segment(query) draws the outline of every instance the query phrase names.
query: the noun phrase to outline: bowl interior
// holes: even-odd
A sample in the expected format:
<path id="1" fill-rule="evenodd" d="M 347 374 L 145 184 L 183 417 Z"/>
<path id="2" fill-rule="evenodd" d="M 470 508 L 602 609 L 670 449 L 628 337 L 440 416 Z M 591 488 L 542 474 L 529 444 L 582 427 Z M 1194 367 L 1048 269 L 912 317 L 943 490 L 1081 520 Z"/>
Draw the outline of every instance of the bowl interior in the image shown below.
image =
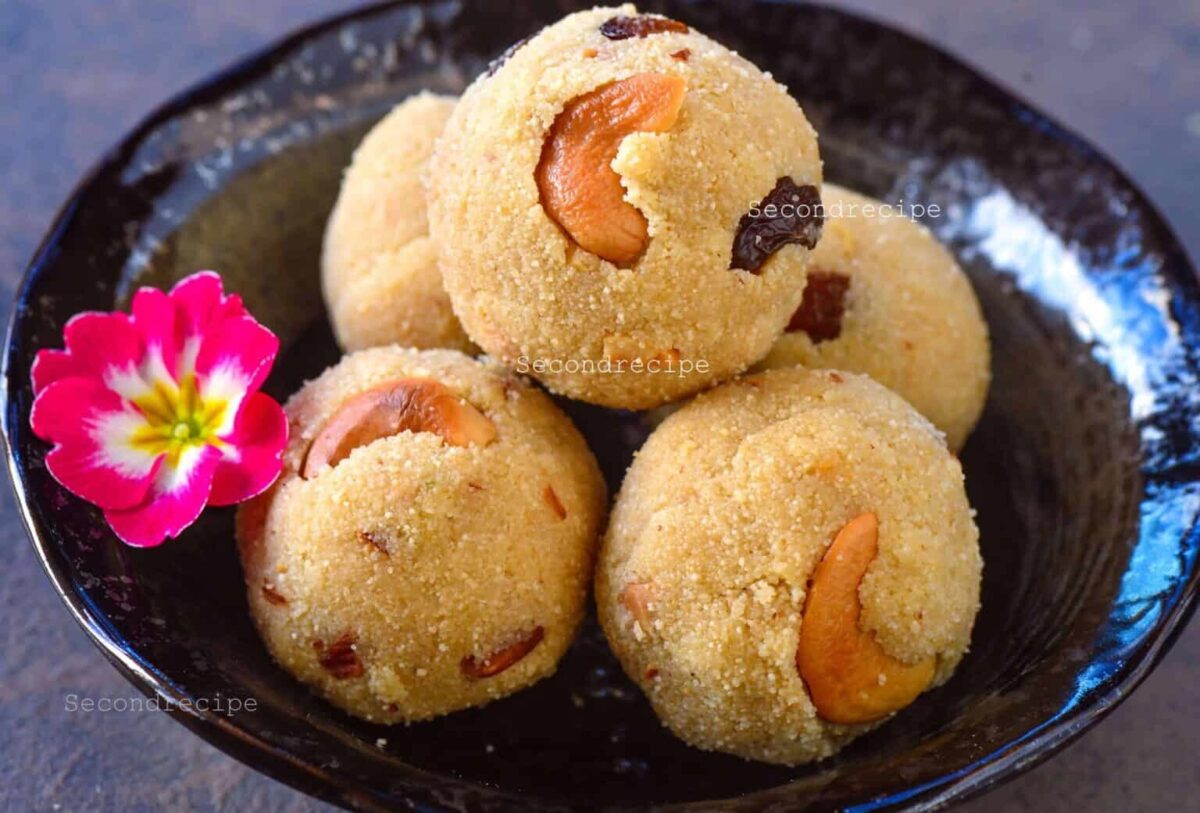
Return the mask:
<path id="1" fill-rule="evenodd" d="M 828 178 L 883 198 L 926 207 L 923 221 L 957 252 L 983 304 L 994 341 L 994 382 L 984 418 L 963 455 L 986 561 L 983 602 L 970 653 L 953 680 L 829 761 L 791 770 L 693 750 L 669 736 L 616 664 L 592 620 L 554 677 L 507 700 L 417 726 L 386 728 L 355 721 L 315 698 L 271 662 L 250 624 L 232 538 L 232 511 L 211 509 L 181 539 L 155 551 L 121 547 L 93 510 L 58 487 L 41 464 L 46 448 L 28 432 L 29 367 L 36 349 L 59 345 L 64 321 L 82 309 L 112 309 L 139 284 L 165 285 L 200 268 L 216 268 L 287 344 L 267 389 L 281 399 L 338 357 L 319 299 L 318 260 L 323 226 L 351 151 L 365 130 L 396 101 L 421 88 L 457 93 L 503 47 L 563 13 L 564 5 L 547 1 L 498 10 L 482 3 L 378 7 L 303 33 L 164 108 L 107 160 L 83 188 L 36 261 L 21 297 L 9 346 L 6 422 L 18 488 L 46 565 L 67 599 L 127 672 L 172 698 L 254 698 L 257 708 L 226 717 L 190 713 L 187 720 L 240 756 L 296 784 L 351 804 L 415 802 L 436 807 L 579 806 L 730 800 L 728 806 L 781 802 L 888 807 L 949 798 L 1017 769 L 1082 729 L 1143 675 L 1195 595 L 1196 510 L 1198 295 L 1192 269 L 1158 216 L 1117 170 L 1083 144 L 963 66 L 902 35 L 828 9 L 763 3 L 738 11 L 711 4 L 669 3 L 661 7 L 747 55 L 790 87 L 818 127 Z M 590 438 L 614 489 L 647 428 L 637 415 L 563 403 Z"/>

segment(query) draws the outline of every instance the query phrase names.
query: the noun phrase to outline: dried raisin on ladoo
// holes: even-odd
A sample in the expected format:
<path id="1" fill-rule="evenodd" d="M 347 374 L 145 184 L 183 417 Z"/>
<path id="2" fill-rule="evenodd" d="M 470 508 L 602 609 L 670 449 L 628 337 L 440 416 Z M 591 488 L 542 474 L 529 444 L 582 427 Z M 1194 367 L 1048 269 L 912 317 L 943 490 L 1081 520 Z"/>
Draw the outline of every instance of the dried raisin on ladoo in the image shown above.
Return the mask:
<path id="1" fill-rule="evenodd" d="M 815 270 L 809 272 L 802 302 L 788 323 L 787 332 L 803 331 L 815 344 L 835 339 L 840 335 L 850 283 L 850 278 L 841 273 Z"/>
<path id="2" fill-rule="evenodd" d="M 739 221 L 732 248 L 730 267 L 758 273 L 766 261 L 785 244 L 797 243 L 809 249 L 815 248 L 820 237 L 823 221 L 820 194 L 815 185 L 798 186 L 790 177 L 781 177 L 767 196 Z"/>
<path id="3" fill-rule="evenodd" d="M 661 16 L 641 14 L 635 16 L 619 15 L 606 20 L 600 27 L 601 33 L 610 40 L 620 40 L 632 38 L 644 38 L 653 34 L 669 32 L 680 33 L 686 33 L 690 30 L 686 24 Z"/>

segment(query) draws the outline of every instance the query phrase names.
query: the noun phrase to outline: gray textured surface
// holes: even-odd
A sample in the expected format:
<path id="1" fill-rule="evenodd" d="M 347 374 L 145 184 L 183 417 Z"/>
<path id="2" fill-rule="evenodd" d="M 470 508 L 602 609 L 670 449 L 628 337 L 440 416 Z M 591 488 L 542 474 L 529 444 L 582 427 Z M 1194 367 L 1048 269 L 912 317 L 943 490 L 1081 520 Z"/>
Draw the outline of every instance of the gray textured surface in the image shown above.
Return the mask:
<path id="1" fill-rule="evenodd" d="M 133 0 L 114 2 L 0 0 L 0 274 L 5 316 L 21 271 L 60 203 L 84 170 L 156 102 L 291 28 L 344 7 L 334 0 L 212 0 L 199 4 Z M 0 664 L 0 810 L 311 810 L 321 805 L 257 774 L 214 750 L 161 713 L 69 713 L 66 697 L 123 698 L 136 696 L 73 624 L 40 572 L 6 488 L 0 500 L 0 539 L 10 553 L 0 577 L 4 656 Z M 1194 257 L 1200 257 L 1200 208 L 1193 202 L 1200 164 L 1200 10 L 1194 0 L 1165 0 L 1150 7 L 1114 0 L 964 4 L 955 0 L 851 0 L 841 3 L 930 38 L 975 64 L 1099 145 L 1132 173 L 1173 222 Z M 1136 811 L 1194 805 L 1200 786 L 1200 626 L 1193 625 L 1136 695 L 1063 755 L 962 809 L 974 811 Z"/>

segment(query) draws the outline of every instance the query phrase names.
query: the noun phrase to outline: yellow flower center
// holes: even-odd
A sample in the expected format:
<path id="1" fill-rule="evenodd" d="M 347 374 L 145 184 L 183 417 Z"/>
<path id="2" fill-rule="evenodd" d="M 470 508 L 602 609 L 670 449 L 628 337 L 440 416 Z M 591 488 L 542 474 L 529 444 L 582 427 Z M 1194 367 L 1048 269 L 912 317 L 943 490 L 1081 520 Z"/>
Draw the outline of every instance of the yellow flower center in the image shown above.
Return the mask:
<path id="1" fill-rule="evenodd" d="M 132 438 L 133 445 L 153 456 L 167 455 L 169 465 L 176 466 L 182 454 L 187 448 L 208 445 L 220 446 L 223 442 L 215 435 L 218 428 L 223 425 L 229 403 L 222 399 L 203 399 L 198 392 L 194 374 L 187 374 L 179 384 L 169 379 L 159 379 L 146 394 L 133 399 L 133 403 L 145 417 L 145 426 L 136 431 Z"/>

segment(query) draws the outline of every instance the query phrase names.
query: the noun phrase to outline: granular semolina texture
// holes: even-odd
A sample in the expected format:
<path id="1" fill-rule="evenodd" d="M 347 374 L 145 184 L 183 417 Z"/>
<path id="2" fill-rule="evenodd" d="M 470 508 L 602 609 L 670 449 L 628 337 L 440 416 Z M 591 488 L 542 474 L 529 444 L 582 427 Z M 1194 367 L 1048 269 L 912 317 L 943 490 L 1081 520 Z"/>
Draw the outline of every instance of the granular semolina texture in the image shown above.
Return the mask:
<path id="1" fill-rule="evenodd" d="M 880 213 L 883 203 L 828 183 L 821 189 L 826 218 L 822 240 L 811 255 L 808 287 L 788 328 L 760 366 L 766 368 L 797 365 L 865 373 L 907 400 L 945 434 L 951 450 L 960 450 L 983 410 L 990 381 L 990 352 L 987 325 L 968 279 L 949 252 L 924 227 L 890 208 L 890 214 Z"/>
<path id="2" fill-rule="evenodd" d="M 456 98 L 423 92 L 402 102 L 370 130 L 356 150 L 326 228 L 322 258 L 322 284 L 327 310 L 339 345 L 348 352 L 393 343 L 420 349 L 447 348 L 472 353 L 475 349 L 456 319 L 443 286 L 436 247 L 429 235 L 424 184 L 432 149 L 455 105 Z"/>
<path id="3" fill-rule="evenodd" d="M 296 392 L 286 405 L 291 431 L 283 476 L 269 492 L 240 508 L 238 538 L 252 616 L 271 654 L 282 667 L 344 710 L 370 721 L 389 723 L 425 719 L 507 695 L 551 674 L 572 640 L 583 613 L 606 502 L 604 484 L 594 459 L 576 428 L 543 393 L 504 369 L 449 351 L 416 351 L 392 346 L 353 353 Z M 378 393 L 390 393 L 383 405 L 403 404 L 412 418 L 402 431 L 378 437 L 346 430 L 345 416 Z M 334 430 L 350 440 L 336 447 L 326 441 Z M 373 415 L 358 410 L 360 429 Z"/>
<path id="4" fill-rule="evenodd" d="M 786 202 L 817 195 L 822 171 L 815 132 L 785 88 L 755 66 L 697 31 L 676 25 L 626 36 L 606 23 L 639 16 L 633 6 L 573 13 L 523 43 L 493 72 L 479 77 L 464 94 L 435 149 L 429 180 L 430 229 L 439 246 L 445 283 L 456 313 L 473 341 L 503 363 L 527 368 L 552 390 L 577 399 L 612 407 L 644 409 L 677 399 L 740 372 L 765 355 L 801 300 L 808 248 L 820 232 L 814 222 L 783 224 L 797 229 L 791 242 L 747 241 L 751 248 L 770 246 L 751 262 L 739 260 L 733 247 L 749 213 L 773 195 Z"/>
<path id="5" fill-rule="evenodd" d="M 973 514 L 965 493 L 961 467 L 932 425 L 899 397 L 863 375 L 789 368 L 745 376 L 702 394 L 665 420 L 647 441 L 630 468 L 615 503 L 597 567 L 596 600 L 603 630 L 626 672 L 644 690 L 663 723 L 691 745 L 773 763 L 794 764 L 825 758 L 889 714 L 912 697 L 895 702 L 896 680 L 918 681 L 912 694 L 947 680 L 967 650 L 979 602 L 981 563 Z M 872 544 L 864 573 L 838 585 L 836 571 L 851 562 L 852 550 L 828 551 L 869 519 Z M 828 679 L 852 672 L 873 656 L 868 682 L 853 686 L 848 701 Z M 830 601 L 848 601 L 856 620 L 829 637 Z M 808 616 L 807 672 L 801 675 L 801 643 Z M 861 639 L 862 647 L 848 654 L 842 642 Z M 827 563 L 834 575 L 817 577 L 818 566 Z"/>

